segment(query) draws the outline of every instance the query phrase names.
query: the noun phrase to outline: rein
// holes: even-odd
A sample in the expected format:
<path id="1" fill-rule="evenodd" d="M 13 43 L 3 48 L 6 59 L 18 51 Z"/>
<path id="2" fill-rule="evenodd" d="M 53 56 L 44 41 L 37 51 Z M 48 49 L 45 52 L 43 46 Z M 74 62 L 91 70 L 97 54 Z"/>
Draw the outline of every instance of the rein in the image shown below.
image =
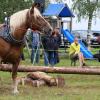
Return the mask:
<path id="1" fill-rule="evenodd" d="M 33 29 L 33 26 L 35 26 L 42 31 L 44 31 L 44 28 L 43 27 L 39 25 L 34 23 L 34 19 L 33 21 L 30 14 L 30 8 L 27 14 L 28 23 L 27 21 L 27 23 L 29 27 L 29 28 Z"/>

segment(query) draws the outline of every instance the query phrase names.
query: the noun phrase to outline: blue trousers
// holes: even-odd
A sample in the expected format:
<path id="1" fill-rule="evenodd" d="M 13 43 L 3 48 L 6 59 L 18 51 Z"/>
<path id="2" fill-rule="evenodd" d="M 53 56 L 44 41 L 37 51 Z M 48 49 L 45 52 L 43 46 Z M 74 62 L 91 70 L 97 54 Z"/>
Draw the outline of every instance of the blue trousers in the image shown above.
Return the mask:
<path id="1" fill-rule="evenodd" d="M 57 63 L 57 60 L 56 51 L 44 51 L 44 62 L 45 66 L 48 66 L 49 63 L 52 67 L 53 66 Z"/>
<path id="2" fill-rule="evenodd" d="M 31 61 L 31 63 L 35 63 L 39 63 L 40 56 L 40 52 L 39 48 L 40 50 L 39 46 L 32 46 Z M 35 62 L 33 62 L 33 61 L 34 61 Z"/>

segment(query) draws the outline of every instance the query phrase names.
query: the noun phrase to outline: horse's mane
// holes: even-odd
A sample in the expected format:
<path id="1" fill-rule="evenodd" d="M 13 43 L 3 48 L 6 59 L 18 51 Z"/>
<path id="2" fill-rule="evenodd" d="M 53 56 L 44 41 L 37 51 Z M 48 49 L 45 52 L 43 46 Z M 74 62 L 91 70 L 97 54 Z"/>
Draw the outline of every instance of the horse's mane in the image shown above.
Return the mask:
<path id="1" fill-rule="evenodd" d="M 25 23 L 27 18 L 26 19 L 28 11 L 32 8 L 29 9 L 22 10 L 18 12 L 17 12 L 12 15 L 11 14 L 10 21 L 10 26 L 14 28 L 14 29 L 21 26 L 21 25 Z M 41 15 L 38 9 L 34 7 L 34 15 L 35 19 L 37 16 L 41 16 Z"/>
<path id="2" fill-rule="evenodd" d="M 26 19 L 26 14 L 27 16 L 28 9 L 24 9 L 26 10 L 23 10 L 13 14 L 12 16 L 11 14 L 10 21 L 10 26 L 14 27 L 14 28 L 18 27 L 24 23 L 25 23 Z"/>

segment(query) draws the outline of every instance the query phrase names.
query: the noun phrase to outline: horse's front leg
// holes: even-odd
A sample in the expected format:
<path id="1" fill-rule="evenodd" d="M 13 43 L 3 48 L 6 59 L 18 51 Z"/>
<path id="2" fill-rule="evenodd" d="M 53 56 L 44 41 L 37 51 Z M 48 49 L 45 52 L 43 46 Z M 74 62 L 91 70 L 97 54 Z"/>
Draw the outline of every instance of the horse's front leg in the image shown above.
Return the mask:
<path id="1" fill-rule="evenodd" d="M 16 64 L 13 64 L 12 69 L 12 73 L 13 85 L 13 92 L 14 94 L 19 93 L 18 89 L 17 88 L 18 85 L 17 80 L 17 71 L 19 63 L 18 61 Z"/>

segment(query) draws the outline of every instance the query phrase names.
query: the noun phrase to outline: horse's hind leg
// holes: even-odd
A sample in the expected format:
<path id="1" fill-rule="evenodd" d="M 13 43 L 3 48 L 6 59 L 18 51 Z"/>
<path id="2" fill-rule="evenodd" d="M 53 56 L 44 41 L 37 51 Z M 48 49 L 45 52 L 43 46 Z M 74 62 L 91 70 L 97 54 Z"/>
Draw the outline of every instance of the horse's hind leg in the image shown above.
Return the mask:
<path id="1" fill-rule="evenodd" d="M 12 73 L 13 85 L 13 92 L 14 94 L 19 93 L 18 89 L 17 88 L 18 85 L 17 80 L 17 71 L 19 63 L 19 60 L 15 65 L 14 63 L 12 69 Z"/>

